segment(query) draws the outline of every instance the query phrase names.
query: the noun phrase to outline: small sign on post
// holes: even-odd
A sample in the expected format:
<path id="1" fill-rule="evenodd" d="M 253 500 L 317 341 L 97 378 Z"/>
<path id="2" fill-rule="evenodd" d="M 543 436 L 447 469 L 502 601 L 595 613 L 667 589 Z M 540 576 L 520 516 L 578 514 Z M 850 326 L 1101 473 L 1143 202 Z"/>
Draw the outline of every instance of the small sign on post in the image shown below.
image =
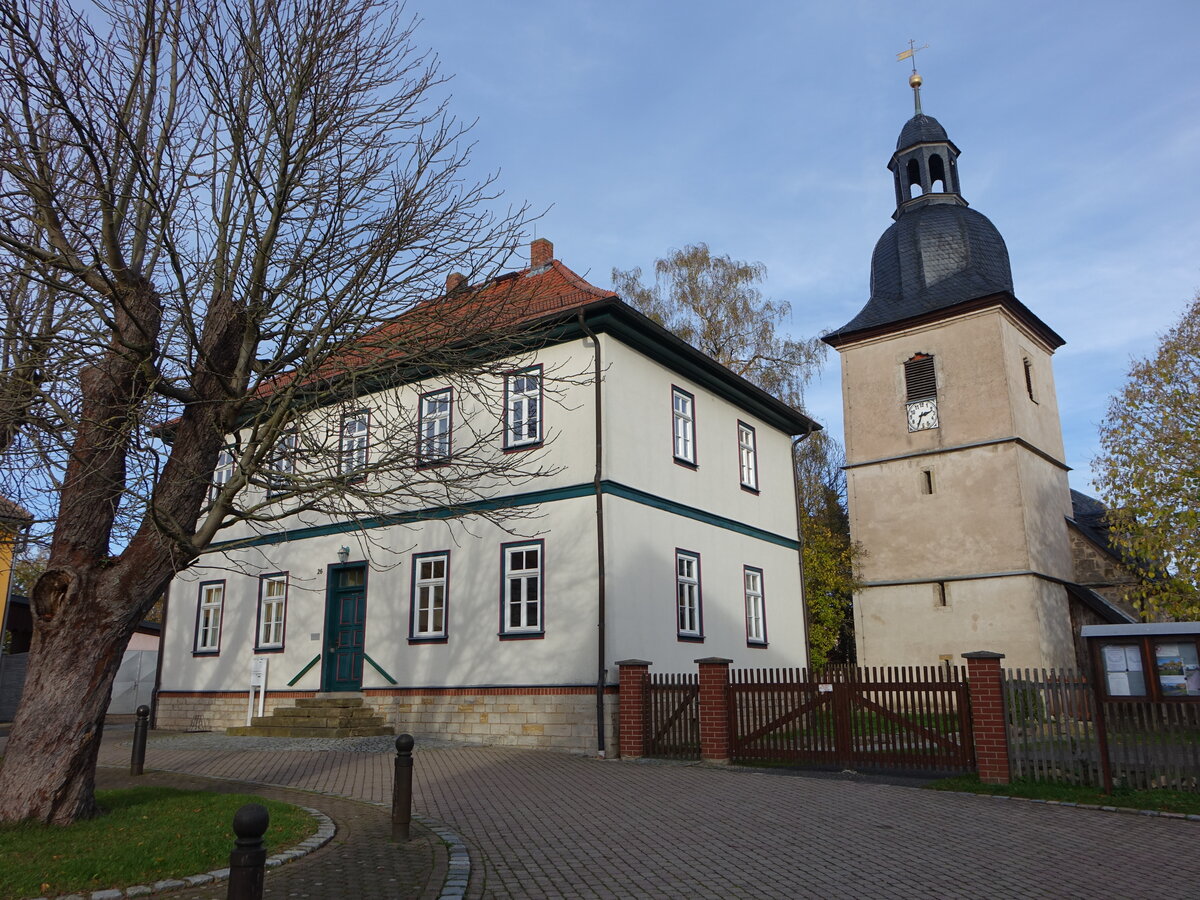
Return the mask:
<path id="1" fill-rule="evenodd" d="M 252 657 L 251 668 L 250 685 L 246 718 L 246 726 L 250 726 L 254 710 L 255 689 L 258 688 L 258 716 L 263 717 L 265 713 L 265 692 L 267 684 L 267 678 L 268 658 L 264 656 Z"/>

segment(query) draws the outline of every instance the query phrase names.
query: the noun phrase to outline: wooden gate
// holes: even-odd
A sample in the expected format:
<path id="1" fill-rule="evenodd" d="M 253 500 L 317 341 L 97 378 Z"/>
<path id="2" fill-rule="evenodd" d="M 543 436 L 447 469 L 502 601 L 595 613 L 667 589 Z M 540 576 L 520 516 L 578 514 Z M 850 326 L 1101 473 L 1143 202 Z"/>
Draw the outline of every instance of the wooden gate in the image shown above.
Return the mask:
<path id="1" fill-rule="evenodd" d="M 698 675 L 694 674 L 655 674 L 648 676 L 647 689 L 648 693 L 649 725 L 648 755 L 676 759 L 700 759 Z"/>
<path id="2" fill-rule="evenodd" d="M 974 767 L 967 684 L 957 668 L 923 667 L 864 669 L 847 667 L 812 673 L 795 669 L 730 670 L 730 707 L 733 760 L 740 762 L 781 762 L 865 769 L 877 768 L 966 772 Z"/>

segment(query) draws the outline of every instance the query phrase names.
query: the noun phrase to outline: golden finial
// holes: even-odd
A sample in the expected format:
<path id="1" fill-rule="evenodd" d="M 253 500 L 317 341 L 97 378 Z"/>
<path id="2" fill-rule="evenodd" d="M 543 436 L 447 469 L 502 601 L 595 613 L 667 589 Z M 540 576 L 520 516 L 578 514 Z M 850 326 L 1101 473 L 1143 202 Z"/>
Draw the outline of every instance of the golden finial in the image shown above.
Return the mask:
<path id="1" fill-rule="evenodd" d="M 907 49 L 896 54 L 896 63 L 908 59 L 912 59 L 912 74 L 908 78 L 908 86 L 913 89 L 913 105 L 917 111 L 917 116 L 921 115 L 921 85 L 925 83 L 917 73 L 917 54 L 924 50 L 930 49 L 928 44 L 918 48 L 916 41 L 910 40 Z"/>

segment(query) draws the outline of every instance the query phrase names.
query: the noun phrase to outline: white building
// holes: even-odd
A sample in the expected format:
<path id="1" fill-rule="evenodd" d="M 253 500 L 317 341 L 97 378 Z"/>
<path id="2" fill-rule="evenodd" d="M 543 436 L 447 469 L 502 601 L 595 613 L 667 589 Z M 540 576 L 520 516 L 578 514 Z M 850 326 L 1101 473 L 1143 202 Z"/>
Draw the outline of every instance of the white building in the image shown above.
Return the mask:
<path id="1" fill-rule="evenodd" d="M 505 507 L 526 516 L 502 524 L 480 517 L 450 518 L 436 505 L 398 510 L 396 515 L 339 519 L 308 512 L 256 529 L 241 524 L 171 584 L 157 720 L 160 727 L 227 727 L 244 723 L 251 659 L 267 656 L 267 709 L 322 692 L 357 694 L 399 730 L 501 743 L 593 750 L 615 746 L 616 660 L 649 659 L 657 671 L 690 670 L 696 657 L 723 656 L 747 666 L 805 666 L 806 641 L 791 440 L 813 426 L 804 416 L 723 367 L 553 259 L 551 244 L 534 240 L 529 268 L 474 291 L 481 304 L 500 294 L 528 298 L 526 333 L 537 336 L 536 348 L 513 356 L 511 368 L 471 392 L 435 376 L 375 387 L 321 422 L 351 463 L 365 461 L 379 440 L 412 440 L 430 465 L 453 460 L 461 448 L 494 434 L 495 453 L 518 454 L 545 473 L 519 485 L 496 480 L 466 513 Z M 408 409 L 412 430 L 404 436 L 372 434 L 373 422 L 383 409 Z"/>

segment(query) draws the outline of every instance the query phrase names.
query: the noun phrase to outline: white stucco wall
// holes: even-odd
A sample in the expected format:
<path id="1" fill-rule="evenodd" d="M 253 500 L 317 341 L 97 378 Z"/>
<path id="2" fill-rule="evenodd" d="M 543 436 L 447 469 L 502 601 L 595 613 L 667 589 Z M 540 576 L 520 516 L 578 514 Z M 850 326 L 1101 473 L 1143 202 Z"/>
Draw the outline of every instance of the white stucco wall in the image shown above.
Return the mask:
<path id="1" fill-rule="evenodd" d="M 655 672 L 694 672 L 694 659 L 714 656 L 731 658 L 737 667 L 804 666 L 806 662 L 805 622 L 797 550 L 617 498 L 608 500 L 606 507 L 610 660 L 637 658 L 653 662 Z M 679 640 L 676 619 L 675 549 L 699 553 L 704 641 Z M 764 600 L 768 647 L 747 646 L 743 566 L 757 567 L 763 571 Z"/>
<path id="2" fill-rule="evenodd" d="M 626 485 L 793 538 L 797 532 L 790 438 L 733 404 L 619 342 L 601 337 L 607 367 L 605 377 L 605 476 Z M 695 397 L 696 465 L 694 469 L 674 462 L 672 387 L 683 389 Z M 759 495 L 743 490 L 740 484 L 737 424 L 739 420 L 756 429 Z"/>

